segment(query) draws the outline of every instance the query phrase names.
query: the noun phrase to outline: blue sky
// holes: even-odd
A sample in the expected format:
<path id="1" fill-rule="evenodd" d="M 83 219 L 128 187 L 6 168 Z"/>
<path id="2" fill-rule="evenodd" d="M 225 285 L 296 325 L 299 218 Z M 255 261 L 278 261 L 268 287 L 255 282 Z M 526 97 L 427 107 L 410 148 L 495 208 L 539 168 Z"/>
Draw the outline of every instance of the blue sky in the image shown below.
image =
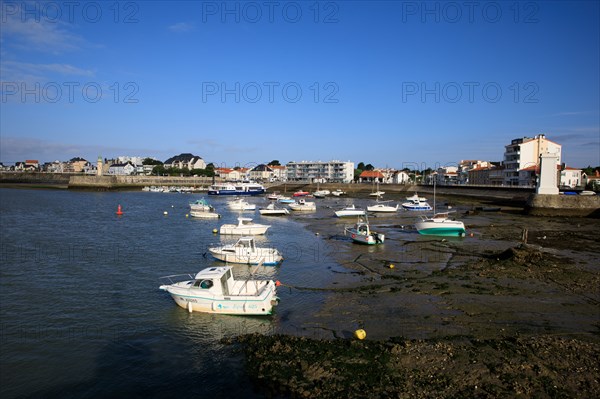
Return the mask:
<path id="1" fill-rule="evenodd" d="M 191 152 L 222 166 L 249 165 L 271 161 L 329 160 L 334 159 L 371 163 L 376 166 L 422 168 L 455 164 L 462 159 L 501 160 L 505 146 L 511 139 L 543 133 L 562 146 L 563 160 L 572 167 L 600 166 L 600 29 L 600 2 L 284 2 L 49 2 L 1 1 L 0 162 L 8 163 L 30 159 L 44 161 L 121 156 L 150 156 L 163 160 L 182 152 Z"/>

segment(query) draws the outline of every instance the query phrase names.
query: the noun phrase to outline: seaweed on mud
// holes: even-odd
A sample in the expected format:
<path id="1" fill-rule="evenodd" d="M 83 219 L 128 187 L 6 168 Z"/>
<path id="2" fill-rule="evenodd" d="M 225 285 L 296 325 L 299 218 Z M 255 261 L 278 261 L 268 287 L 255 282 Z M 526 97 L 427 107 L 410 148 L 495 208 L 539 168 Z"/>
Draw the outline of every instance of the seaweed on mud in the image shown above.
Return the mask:
<path id="1" fill-rule="evenodd" d="M 384 341 L 361 341 L 346 339 L 323 340 L 281 335 L 265 336 L 258 334 L 248 334 L 236 339 L 246 357 L 246 370 L 258 388 L 272 395 L 288 395 L 293 397 L 348 398 L 407 396 L 420 398 L 433 397 L 494 397 L 507 398 L 523 395 L 537 397 L 572 397 L 581 395 L 583 386 L 587 397 L 598 397 L 600 393 L 600 368 L 596 360 L 600 355 L 599 343 L 553 336 L 540 336 L 530 337 L 508 336 L 491 339 L 477 339 L 470 336 L 457 336 L 426 340 L 409 340 L 398 336 Z"/>

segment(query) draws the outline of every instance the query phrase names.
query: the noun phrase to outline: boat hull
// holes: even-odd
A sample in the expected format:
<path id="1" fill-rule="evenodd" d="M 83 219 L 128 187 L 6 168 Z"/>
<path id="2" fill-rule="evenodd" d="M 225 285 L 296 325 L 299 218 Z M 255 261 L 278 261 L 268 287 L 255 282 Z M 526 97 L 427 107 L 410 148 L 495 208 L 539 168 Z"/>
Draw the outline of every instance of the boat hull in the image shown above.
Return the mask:
<path id="1" fill-rule="evenodd" d="M 355 232 L 351 234 L 351 237 L 353 241 L 360 244 L 371 245 L 383 244 L 385 240 L 385 235 L 381 234 L 376 234 L 362 235 Z"/>
<path id="2" fill-rule="evenodd" d="M 449 224 L 447 223 L 440 223 L 430 222 L 424 221 L 426 222 L 417 222 L 415 226 L 419 234 L 425 235 L 448 236 L 460 237 L 465 236 L 465 231 L 464 224 L 461 222 Z"/>
<path id="3" fill-rule="evenodd" d="M 236 196 L 251 196 L 260 195 L 265 193 L 265 189 L 257 189 L 255 190 L 250 190 L 246 191 L 242 190 L 210 190 L 208 191 L 208 195 L 220 195 L 225 196 L 229 195 Z"/>
<path id="4" fill-rule="evenodd" d="M 278 265 L 283 261 L 283 257 L 277 250 L 270 248 L 265 248 L 257 249 L 258 251 L 254 253 L 245 253 L 241 251 L 232 252 L 224 251 L 220 248 L 210 248 L 209 250 L 212 256 L 221 261 L 232 263 L 255 265 L 262 264 L 266 266 L 274 266 Z"/>
<path id="5" fill-rule="evenodd" d="M 402 207 L 407 210 L 410 211 L 427 211 L 432 210 L 431 206 L 427 205 L 410 205 L 402 204 Z"/>
<path id="6" fill-rule="evenodd" d="M 190 210 L 190 215 L 195 218 L 204 219 L 217 219 L 221 217 L 221 215 L 217 213 L 213 212 L 202 211 L 198 211 L 192 210 L 191 212 Z"/>
<path id="7" fill-rule="evenodd" d="M 367 206 L 367 211 L 372 212 L 391 213 L 396 212 L 398 211 L 398 207 L 384 206 L 381 207 L 377 206 L 369 206 L 368 208 Z"/>
<path id="8" fill-rule="evenodd" d="M 365 211 L 363 210 L 357 210 L 355 211 L 336 211 L 335 214 L 338 217 L 350 217 L 363 216 L 365 215 Z"/>
<path id="9" fill-rule="evenodd" d="M 227 235 L 264 235 L 270 226 L 263 226 L 241 227 L 237 225 L 223 225 L 220 229 L 220 234 Z"/>
<path id="10" fill-rule="evenodd" d="M 166 287 L 165 289 L 171 296 L 177 305 L 189 311 L 198 312 L 237 315 L 271 315 L 274 307 L 277 303 L 277 297 L 274 283 L 270 281 L 268 286 L 260 296 L 236 296 L 232 295 L 221 297 L 214 297 L 189 294 L 189 290 Z"/>
<path id="11" fill-rule="evenodd" d="M 259 212 L 261 215 L 268 216 L 283 216 L 289 214 L 289 211 L 285 210 L 259 210 Z"/>

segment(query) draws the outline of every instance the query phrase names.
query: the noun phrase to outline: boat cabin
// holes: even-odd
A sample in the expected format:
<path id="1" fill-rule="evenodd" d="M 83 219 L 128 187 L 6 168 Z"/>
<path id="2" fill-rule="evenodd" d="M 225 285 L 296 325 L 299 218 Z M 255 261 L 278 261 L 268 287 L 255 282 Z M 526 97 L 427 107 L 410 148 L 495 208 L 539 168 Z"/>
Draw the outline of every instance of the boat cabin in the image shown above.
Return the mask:
<path id="1" fill-rule="evenodd" d="M 196 274 L 192 285 L 190 288 L 194 289 L 210 291 L 211 294 L 216 295 L 231 295 L 229 287 L 232 287 L 234 282 L 231 267 L 227 266 L 216 267 L 205 269 Z"/>
<path id="2" fill-rule="evenodd" d="M 239 250 L 243 250 L 245 249 L 250 251 L 248 252 L 256 252 L 256 248 L 255 241 L 253 237 L 241 237 L 235 244 L 231 246 L 227 246 L 223 248 L 223 251 L 228 251 L 235 252 L 237 248 Z"/>

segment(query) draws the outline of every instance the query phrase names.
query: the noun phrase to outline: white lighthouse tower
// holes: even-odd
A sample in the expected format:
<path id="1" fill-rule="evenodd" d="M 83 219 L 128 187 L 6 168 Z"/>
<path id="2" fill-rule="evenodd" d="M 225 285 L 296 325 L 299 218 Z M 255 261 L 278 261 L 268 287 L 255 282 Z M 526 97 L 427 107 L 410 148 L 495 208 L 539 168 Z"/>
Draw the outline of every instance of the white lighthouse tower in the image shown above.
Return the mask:
<path id="1" fill-rule="evenodd" d="M 99 154 L 97 162 L 97 176 L 102 176 L 103 174 L 103 161 L 101 156 Z"/>

